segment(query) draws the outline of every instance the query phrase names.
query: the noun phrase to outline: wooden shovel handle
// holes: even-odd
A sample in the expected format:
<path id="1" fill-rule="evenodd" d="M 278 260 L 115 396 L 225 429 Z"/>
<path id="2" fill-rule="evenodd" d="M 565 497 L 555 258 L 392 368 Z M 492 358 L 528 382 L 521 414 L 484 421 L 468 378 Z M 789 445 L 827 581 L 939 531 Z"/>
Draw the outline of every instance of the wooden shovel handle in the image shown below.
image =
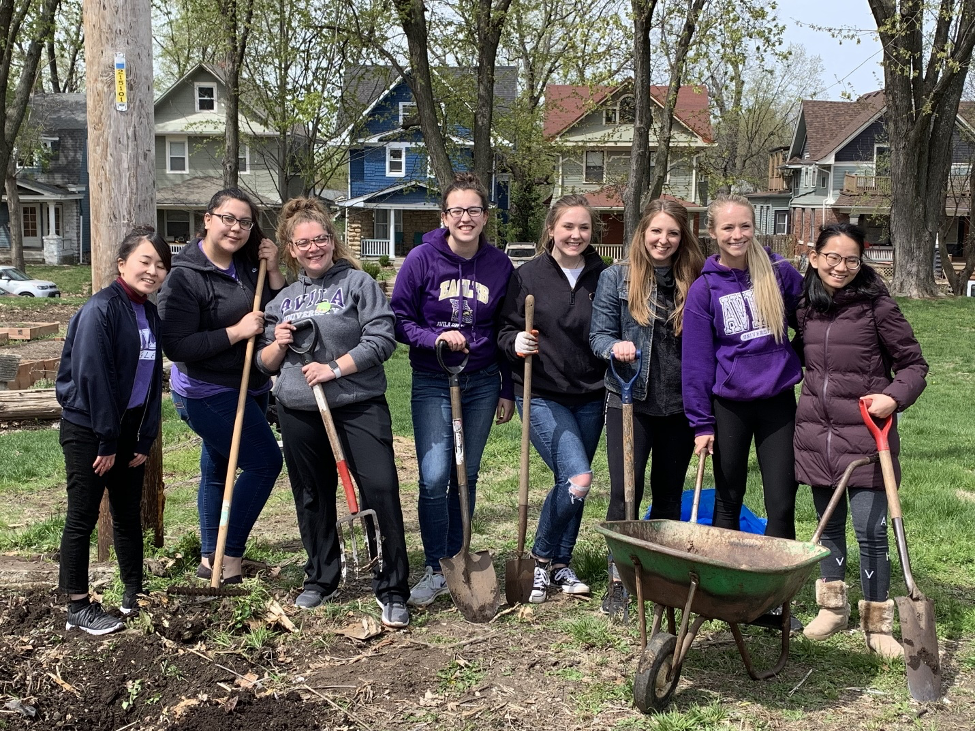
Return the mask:
<path id="1" fill-rule="evenodd" d="M 254 357 L 255 337 L 251 336 L 247 342 L 245 359 L 243 366 L 228 461 L 215 554 L 212 565 L 211 588 L 220 587 L 224 554 L 229 524 L 229 519 L 238 462 L 251 365 Z M 262 312 L 261 300 L 267 269 L 267 261 L 261 258 L 253 303 L 252 312 Z"/>
<path id="2" fill-rule="evenodd" d="M 901 505 L 898 496 L 898 489 L 888 441 L 888 435 L 893 422 L 893 416 L 890 415 L 884 419 L 881 429 L 876 423 L 874 418 L 868 411 L 869 400 L 859 399 L 859 406 L 863 421 L 876 441 L 886 494 L 889 512 L 893 521 L 902 519 Z"/>
<path id="3" fill-rule="evenodd" d="M 530 424 L 531 384 L 533 359 L 532 355 L 527 355 L 524 360 L 523 389 L 523 405 L 521 443 L 519 489 L 518 503 L 519 513 L 517 555 L 522 556 L 524 552 L 528 518 L 528 509 Z M 532 294 L 526 296 L 525 303 L 525 331 L 531 332 L 533 328 L 535 300 Z"/>

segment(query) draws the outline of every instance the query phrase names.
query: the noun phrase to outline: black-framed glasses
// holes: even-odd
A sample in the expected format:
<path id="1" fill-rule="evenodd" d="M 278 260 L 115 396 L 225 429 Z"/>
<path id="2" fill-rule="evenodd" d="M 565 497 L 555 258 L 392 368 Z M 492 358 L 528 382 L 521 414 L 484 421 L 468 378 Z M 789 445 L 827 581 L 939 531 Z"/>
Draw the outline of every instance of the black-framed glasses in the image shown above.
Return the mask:
<path id="1" fill-rule="evenodd" d="M 333 235 L 325 233 L 310 239 L 302 239 L 294 240 L 291 242 L 299 251 L 306 251 L 314 244 L 318 247 L 324 247 L 333 242 Z"/>
<path id="2" fill-rule="evenodd" d="M 833 252 L 823 253 L 818 254 L 824 257 L 830 267 L 835 268 L 844 261 L 847 270 L 852 271 L 856 271 L 862 266 L 862 258 L 854 256 L 843 257 L 838 254 Z"/>
<path id="3" fill-rule="evenodd" d="M 249 218 L 238 218 L 233 215 L 217 213 L 210 211 L 208 214 L 219 219 L 228 227 L 232 227 L 237 223 L 243 231 L 249 231 L 254 225 L 254 221 Z"/>
<path id="4" fill-rule="evenodd" d="M 468 208 L 459 207 L 445 208 L 444 213 L 448 216 L 454 219 L 461 219 L 466 212 L 472 220 L 485 214 L 486 208 L 479 206 L 466 207 Z"/>

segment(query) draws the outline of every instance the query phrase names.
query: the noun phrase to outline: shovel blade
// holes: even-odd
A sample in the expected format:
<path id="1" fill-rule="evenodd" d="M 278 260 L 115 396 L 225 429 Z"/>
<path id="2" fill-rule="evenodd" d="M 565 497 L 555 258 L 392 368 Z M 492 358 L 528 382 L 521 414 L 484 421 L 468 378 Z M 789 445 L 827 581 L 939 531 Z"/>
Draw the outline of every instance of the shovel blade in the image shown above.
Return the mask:
<path id="1" fill-rule="evenodd" d="M 513 606 L 518 603 L 528 603 L 533 586 L 535 562 L 530 556 L 512 558 L 506 563 L 505 584 L 506 603 Z"/>
<path id="2" fill-rule="evenodd" d="M 499 587 L 491 557 L 487 550 L 474 553 L 461 552 L 453 557 L 441 559 L 441 565 L 447 586 L 455 605 L 466 620 L 473 623 L 486 623 L 494 617 L 501 603 Z"/>
<path id="3" fill-rule="evenodd" d="M 939 647 L 936 632 L 934 605 L 932 600 L 920 594 L 918 598 L 900 597 L 895 598 L 899 614 L 905 657 L 909 690 L 915 700 L 923 702 L 937 701 L 941 695 L 941 681 Z"/>

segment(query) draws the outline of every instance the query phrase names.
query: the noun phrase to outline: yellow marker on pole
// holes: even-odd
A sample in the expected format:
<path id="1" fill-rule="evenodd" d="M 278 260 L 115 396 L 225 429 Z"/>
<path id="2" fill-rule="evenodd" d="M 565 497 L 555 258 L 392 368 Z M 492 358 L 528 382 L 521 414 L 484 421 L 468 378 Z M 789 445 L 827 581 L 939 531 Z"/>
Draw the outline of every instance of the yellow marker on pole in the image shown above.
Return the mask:
<path id="1" fill-rule="evenodd" d="M 116 107 L 117 111 L 127 111 L 128 106 L 127 99 L 127 88 L 126 73 L 125 54 L 118 51 L 115 55 L 115 77 Z"/>

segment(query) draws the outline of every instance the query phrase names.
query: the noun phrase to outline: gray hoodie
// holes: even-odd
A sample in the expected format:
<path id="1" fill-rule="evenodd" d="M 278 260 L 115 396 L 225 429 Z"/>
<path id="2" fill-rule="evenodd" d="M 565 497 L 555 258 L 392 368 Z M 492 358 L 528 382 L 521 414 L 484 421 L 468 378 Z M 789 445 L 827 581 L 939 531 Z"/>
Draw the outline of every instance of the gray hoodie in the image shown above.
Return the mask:
<path id="1" fill-rule="evenodd" d="M 312 358 L 317 362 L 328 363 L 347 353 L 352 357 L 358 369 L 356 373 L 322 384 L 327 401 L 333 408 L 385 395 L 386 379 L 382 365 L 395 351 L 394 316 L 389 303 L 377 282 L 364 272 L 354 268 L 346 260 L 339 260 L 321 278 L 311 279 L 302 272 L 296 282 L 284 288 L 265 308 L 265 331 L 258 339 L 258 351 L 274 341 L 274 329 L 279 322 L 312 318 L 320 336 Z M 317 411 L 314 394 L 301 372 L 303 362 L 301 356 L 288 350 L 274 388 L 274 395 L 286 408 L 305 411 Z M 261 371 L 272 375 L 257 357 L 255 362 Z"/>

